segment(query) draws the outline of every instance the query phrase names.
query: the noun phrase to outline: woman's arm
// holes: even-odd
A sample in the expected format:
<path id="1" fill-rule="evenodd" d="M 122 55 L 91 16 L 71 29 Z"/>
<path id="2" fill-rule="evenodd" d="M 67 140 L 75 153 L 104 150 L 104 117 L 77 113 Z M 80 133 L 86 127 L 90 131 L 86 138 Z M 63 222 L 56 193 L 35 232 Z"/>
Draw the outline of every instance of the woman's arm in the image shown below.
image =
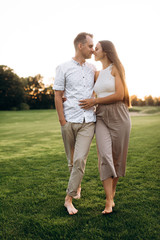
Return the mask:
<path id="1" fill-rule="evenodd" d="M 124 97 L 124 89 L 122 81 L 118 72 L 118 71 L 114 65 L 112 69 L 112 74 L 115 78 L 115 93 L 106 97 L 93 99 L 89 99 L 81 100 L 80 103 L 81 108 L 86 109 L 88 109 L 97 104 L 108 104 L 113 103 L 118 101 L 122 101 Z"/>

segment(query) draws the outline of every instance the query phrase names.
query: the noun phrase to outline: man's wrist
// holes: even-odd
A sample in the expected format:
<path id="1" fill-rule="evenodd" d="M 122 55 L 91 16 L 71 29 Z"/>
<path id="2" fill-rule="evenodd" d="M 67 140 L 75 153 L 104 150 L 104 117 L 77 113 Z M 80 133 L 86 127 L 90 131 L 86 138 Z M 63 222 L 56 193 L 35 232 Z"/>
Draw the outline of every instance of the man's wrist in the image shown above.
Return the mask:
<path id="1" fill-rule="evenodd" d="M 64 126 L 66 124 L 66 120 L 65 119 L 63 120 L 59 120 L 61 126 Z"/>

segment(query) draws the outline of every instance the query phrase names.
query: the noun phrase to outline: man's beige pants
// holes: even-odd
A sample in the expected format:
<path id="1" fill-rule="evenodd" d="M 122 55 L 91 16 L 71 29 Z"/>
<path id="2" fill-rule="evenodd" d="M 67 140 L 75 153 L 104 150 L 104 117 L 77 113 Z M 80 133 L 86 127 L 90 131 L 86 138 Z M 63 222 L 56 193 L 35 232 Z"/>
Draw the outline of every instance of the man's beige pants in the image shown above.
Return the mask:
<path id="1" fill-rule="evenodd" d="M 93 138 L 95 129 L 95 123 L 91 122 L 92 123 L 74 123 L 68 122 L 63 126 L 62 125 L 61 129 L 64 145 L 67 158 L 68 162 L 68 166 L 70 171 L 70 176 L 68 184 L 67 193 L 68 195 L 73 197 L 77 195 L 77 190 L 80 185 L 84 174 L 86 162 L 91 142 Z"/>

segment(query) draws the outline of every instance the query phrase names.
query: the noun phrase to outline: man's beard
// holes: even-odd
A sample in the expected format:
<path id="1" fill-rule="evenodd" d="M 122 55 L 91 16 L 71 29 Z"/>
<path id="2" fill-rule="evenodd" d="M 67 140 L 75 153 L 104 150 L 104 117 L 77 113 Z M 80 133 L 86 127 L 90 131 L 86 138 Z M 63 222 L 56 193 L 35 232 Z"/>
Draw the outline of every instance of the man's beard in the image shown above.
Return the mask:
<path id="1" fill-rule="evenodd" d="M 93 54 L 87 54 L 89 55 L 84 55 L 85 60 L 86 59 L 90 59 L 92 55 Z"/>

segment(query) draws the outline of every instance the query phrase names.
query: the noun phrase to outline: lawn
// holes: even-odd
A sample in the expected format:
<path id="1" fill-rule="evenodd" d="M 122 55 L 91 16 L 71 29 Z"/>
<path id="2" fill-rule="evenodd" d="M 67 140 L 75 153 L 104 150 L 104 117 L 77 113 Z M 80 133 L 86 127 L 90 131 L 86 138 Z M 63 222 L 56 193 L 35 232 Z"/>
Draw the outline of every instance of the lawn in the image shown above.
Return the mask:
<path id="1" fill-rule="evenodd" d="M 132 116 L 132 128 L 129 147 L 126 176 L 119 181 L 115 200 L 116 206 L 112 215 L 103 216 L 100 212 L 104 209 L 105 199 L 103 187 L 99 178 L 95 138 L 93 140 L 87 162 L 85 174 L 82 183 L 82 199 L 73 201 L 79 211 L 77 215 L 73 216 L 69 216 L 63 205 L 69 175 L 57 115 L 55 110 L 31 110 L 29 111 L 1 111 L 0 114 L 0 227 L 0 238 L 7 240 L 55 239 L 88 240 L 92 239 L 99 240 L 146 240 L 159 239 L 159 184 L 158 186 L 159 174 L 160 142 L 160 113 L 152 114 L 156 111 L 149 111 L 150 114 L 138 115 Z"/>

